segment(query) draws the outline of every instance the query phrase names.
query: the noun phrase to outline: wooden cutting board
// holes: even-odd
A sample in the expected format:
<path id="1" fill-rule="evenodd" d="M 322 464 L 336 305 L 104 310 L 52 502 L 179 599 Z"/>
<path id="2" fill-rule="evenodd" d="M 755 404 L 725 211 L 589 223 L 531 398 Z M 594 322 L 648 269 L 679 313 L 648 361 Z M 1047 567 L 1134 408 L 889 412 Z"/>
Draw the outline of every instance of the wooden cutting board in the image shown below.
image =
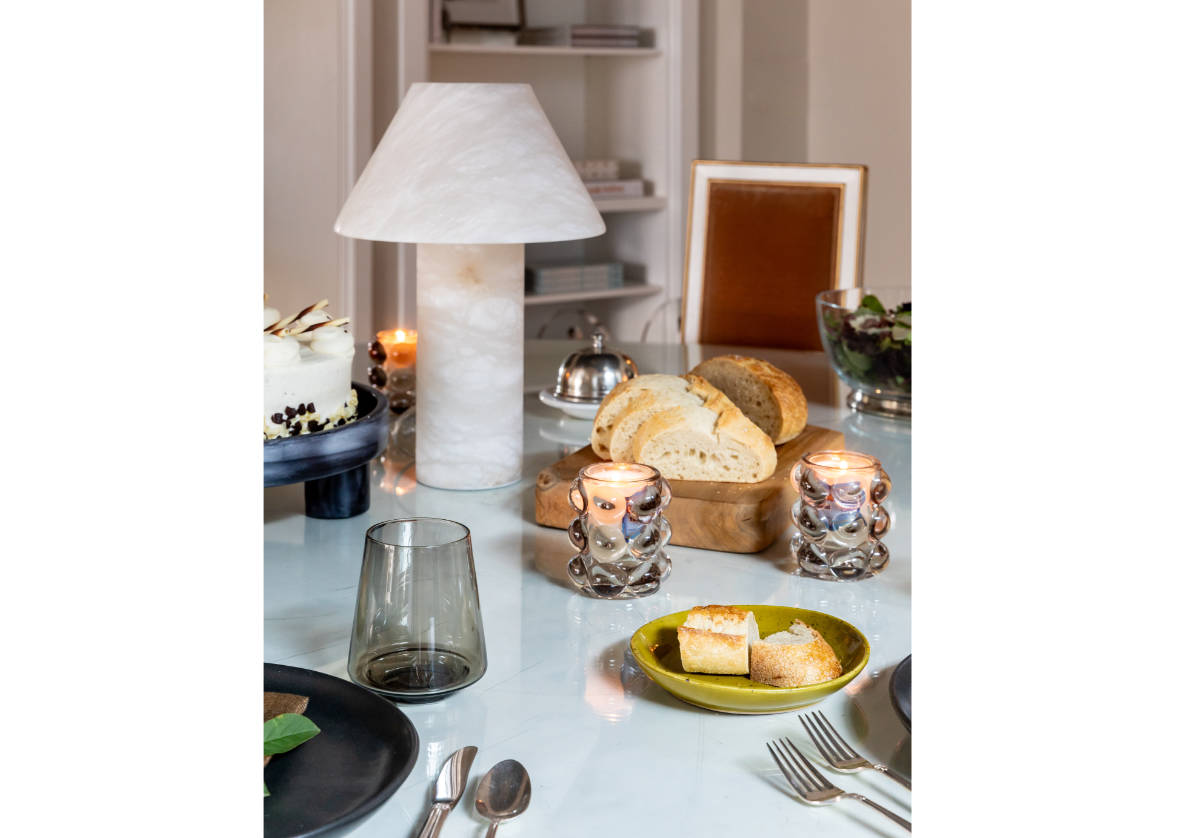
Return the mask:
<path id="1" fill-rule="evenodd" d="M 766 549 L 790 524 L 790 508 L 797 496 L 790 483 L 790 473 L 801 456 L 810 451 L 845 448 L 844 436 L 841 432 L 809 425 L 798 437 L 777 448 L 777 469 L 768 479 L 755 484 L 670 480 L 672 499 L 666 512 L 672 531 L 671 544 L 740 553 L 751 553 Z M 538 476 L 535 491 L 535 519 L 539 525 L 565 529 L 577 515 L 568 501 L 568 490 L 580 469 L 601 460 L 588 445 L 542 470 Z"/>

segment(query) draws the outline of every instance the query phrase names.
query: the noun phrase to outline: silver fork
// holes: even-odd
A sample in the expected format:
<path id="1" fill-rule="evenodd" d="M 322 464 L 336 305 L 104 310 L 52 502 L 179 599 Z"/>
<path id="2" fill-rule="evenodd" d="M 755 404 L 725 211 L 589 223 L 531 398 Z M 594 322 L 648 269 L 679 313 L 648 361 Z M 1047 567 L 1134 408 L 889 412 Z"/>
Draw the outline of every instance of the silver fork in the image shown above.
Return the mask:
<path id="1" fill-rule="evenodd" d="M 857 800 L 875 809 L 906 829 L 912 831 L 912 823 L 860 794 L 846 792 L 830 784 L 790 740 L 785 739 L 767 743 L 768 750 L 787 780 L 805 802 L 815 805 L 829 805 L 845 797 Z"/>
<path id="2" fill-rule="evenodd" d="M 911 785 L 909 781 L 881 763 L 872 763 L 854 750 L 840 735 L 820 710 L 807 716 L 799 715 L 800 720 L 820 753 L 833 769 L 846 773 L 855 773 L 869 768 L 874 769 L 898 782 L 911 791 Z"/>

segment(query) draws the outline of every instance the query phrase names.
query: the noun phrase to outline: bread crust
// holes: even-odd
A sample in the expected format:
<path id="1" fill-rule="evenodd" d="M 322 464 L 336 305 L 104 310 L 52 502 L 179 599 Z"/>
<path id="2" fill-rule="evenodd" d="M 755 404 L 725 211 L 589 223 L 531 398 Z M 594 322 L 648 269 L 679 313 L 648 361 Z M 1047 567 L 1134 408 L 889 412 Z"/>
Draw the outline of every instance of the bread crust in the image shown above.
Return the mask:
<path id="1" fill-rule="evenodd" d="M 813 640 L 805 644 L 773 643 L 765 639 L 751 645 L 750 652 L 750 678 L 754 681 L 774 686 L 790 688 L 811 685 L 839 677 L 842 673 L 842 668 L 835 653 L 818 631 L 798 620 L 792 622 L 804 626 L 813 634 Z"/>
<path id="2" fill-rule="evenodd" d="M 711 358 L 696 366 L 689 374 L 704 377 L 706 373 L 716 377 L 721 366 L 728 364 L 741 369 L 765 385 L 779 413 L 780 425 L 778 429 L 764 429 L 776 445 L 790 441 L 800 434 L 807 424 L 807 401 L 802 389 L 793 377 L 765 360 L 732 354 Z"/>
<path id="3" fill-rule="evenodd" d="M 744 675 L 749 673 L 749 644 L 758 639 L 757 625 L 752 612 L 731 606 L 711 605 L 692 608 L 684 622 L 676 631 L 684 671 L 699 673 Z"/>

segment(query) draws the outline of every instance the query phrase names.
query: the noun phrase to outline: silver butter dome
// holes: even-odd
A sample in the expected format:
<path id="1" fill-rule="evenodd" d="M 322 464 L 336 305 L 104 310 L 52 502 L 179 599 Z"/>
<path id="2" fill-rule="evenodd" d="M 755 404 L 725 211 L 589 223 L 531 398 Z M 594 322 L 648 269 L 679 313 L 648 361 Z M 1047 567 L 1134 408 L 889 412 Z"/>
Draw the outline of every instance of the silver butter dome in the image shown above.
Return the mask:
<path id="1" fill-rule="evenodd" d="M 638 375 L 636 364 L 624 353 L 606 347 L 603 332 L 595 331 L 592 335 L 592 346 L 572 353 L 560 364 L 555 390 L 555 397 L 567 401 L 581 403 L 599 403 L 618 384 Z"/>

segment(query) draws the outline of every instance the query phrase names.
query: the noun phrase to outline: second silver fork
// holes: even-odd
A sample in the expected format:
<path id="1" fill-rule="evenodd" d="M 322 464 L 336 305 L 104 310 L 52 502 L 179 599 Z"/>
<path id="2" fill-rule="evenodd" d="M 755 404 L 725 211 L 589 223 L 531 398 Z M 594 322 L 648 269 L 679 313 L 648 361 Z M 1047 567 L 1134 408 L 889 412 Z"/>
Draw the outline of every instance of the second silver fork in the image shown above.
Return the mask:
<path id="1" fill-rule="evenodd" d="M 817 749 L 833 769 L 846 773 L 855 773 L 867 769 L 873 769 L 891 778 L 911 791 L 911 783 L 882 763 L 873 763 L 856 752 L 837 732 L 821 711 L 807 715 L 798 715 L 801 721 Z"/>

